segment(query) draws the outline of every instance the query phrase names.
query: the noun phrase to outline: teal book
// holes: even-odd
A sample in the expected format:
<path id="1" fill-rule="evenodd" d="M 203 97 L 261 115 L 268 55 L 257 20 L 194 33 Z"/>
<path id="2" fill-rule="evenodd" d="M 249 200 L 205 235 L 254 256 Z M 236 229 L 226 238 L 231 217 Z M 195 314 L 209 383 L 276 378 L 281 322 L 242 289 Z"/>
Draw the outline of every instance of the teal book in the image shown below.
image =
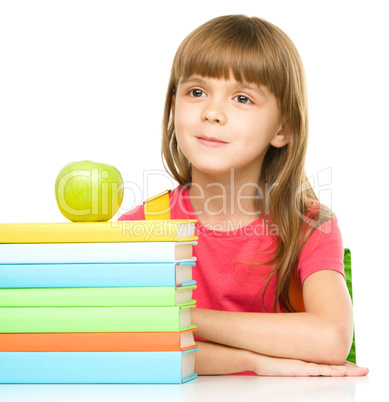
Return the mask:
<path id="1" fill-rule="evenodd" d="M 190 308 L 194 308 L 194 305 L 182 307 L 0 307 L 0 333 L 62 333 L 85 332 L 176 332 L 196 328 L 196 326 L 191 324 L 191 317 Z"/>
<path id="2" fill-rule="evenodd" d="M 152 287 L 165 287 L 191 285 L 196 283 L 192 278 L 192 270 L 195 265 L 194 258 L 182 262 L 126 263 L 87 263 L 81 264 L 77 263 L 67 264 L 0 264 L 0 288 L 33 288 L 56 287 L 135 287 L 139 286 Z"/>
<path id="3" fill-rule="evenodd" d="M 166 352 L 0 352 L 0 383 L 19 384 L 23 383 L 36 384 L 77 384 L 118 384 L 149 383 L 178 384 L 192 380 L 197 377 L 194 371 L 194 360 L 195 352 L 199 350 L 195 348 L 184 351 Z"/>

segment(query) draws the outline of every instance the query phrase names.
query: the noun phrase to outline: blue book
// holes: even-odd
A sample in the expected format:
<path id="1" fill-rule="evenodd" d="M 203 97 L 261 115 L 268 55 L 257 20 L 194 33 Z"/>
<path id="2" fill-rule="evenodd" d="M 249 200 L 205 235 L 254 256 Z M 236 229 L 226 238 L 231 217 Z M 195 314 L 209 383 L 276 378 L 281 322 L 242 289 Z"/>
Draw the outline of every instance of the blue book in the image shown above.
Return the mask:
<path id="1" fill-rule="evenodd" d="M 185 351 L 169 352 L 0 352 L 0 383 L 12 383 L 71 384 L 79 383 L 88 384 L 114 384 L 149 383 L 178 384 L 192 380 L 197 376 L 194 372 L 194 352 L 199 350 L 196 348 Z"/>
<path id="2" fill-rule="evenodd" d="M 0 264 L 0 288 L 34 288 L 57 287 L 150 287 L 185 286 L 192 285 L 196 283 L 192 278 L 192 269 L 195 265 L 194 259 L 177 263 L 132 263 L 64 264 Z"/>

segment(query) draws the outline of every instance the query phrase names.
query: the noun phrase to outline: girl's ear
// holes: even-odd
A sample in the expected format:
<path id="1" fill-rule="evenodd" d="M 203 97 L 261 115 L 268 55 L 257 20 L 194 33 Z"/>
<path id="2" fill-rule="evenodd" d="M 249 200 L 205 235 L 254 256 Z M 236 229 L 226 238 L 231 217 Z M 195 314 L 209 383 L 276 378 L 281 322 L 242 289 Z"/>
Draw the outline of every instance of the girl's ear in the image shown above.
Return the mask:
<path id="1" fill-rule="evenodd" d="M 290 127 L 288 121 L 285 121 L 282 125 L 279 130 L 269 143 L 276 148 L 280 148 L 288 144 L 290 140 L 291 132 Z"/>

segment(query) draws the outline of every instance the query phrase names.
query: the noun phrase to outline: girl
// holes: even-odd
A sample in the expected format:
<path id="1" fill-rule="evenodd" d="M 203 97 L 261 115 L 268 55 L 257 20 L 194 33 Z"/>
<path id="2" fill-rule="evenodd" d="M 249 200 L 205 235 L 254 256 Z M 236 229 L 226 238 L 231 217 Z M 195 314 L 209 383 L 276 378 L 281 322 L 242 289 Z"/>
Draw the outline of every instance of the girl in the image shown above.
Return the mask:
<path id="1" fill-rule="evenodd" d="M 167 169 L 180 185 L 170 193 L 171 219 L 196 218 L 199 241 L 193 252 L 197 258 L 194 277 L 199 285 L 193 297 L 197 300 L 197 308 L 192 310 L 192 322 L 198 326 L 199 351 L 196 355 L 196 373 L 201 374 L 224 374 L 250 371 L 260 375 L 324 375 L 328 376 L 365 375 L 369 371 L 345 361 L 352 341 L 353 326 L 352 307 L 344 278 L 342 240 L 336 219 L 328 208 L 320 204 L 306 177 L 304 165 L 308 136 L 307 100 L 303 67 L 298 53 L 290 39 L 278 28 L 264 20 L 237 15 L 214 18 L 194 31 L 181 43 L 174 60 L 166 100 L 163 127 L 162 155 Z M 304 308 L 298 308 L 289 289 L 296 284 L 302 288 Z M 121 220 L 145 219 L 143 206 L 122 215 Z"/>

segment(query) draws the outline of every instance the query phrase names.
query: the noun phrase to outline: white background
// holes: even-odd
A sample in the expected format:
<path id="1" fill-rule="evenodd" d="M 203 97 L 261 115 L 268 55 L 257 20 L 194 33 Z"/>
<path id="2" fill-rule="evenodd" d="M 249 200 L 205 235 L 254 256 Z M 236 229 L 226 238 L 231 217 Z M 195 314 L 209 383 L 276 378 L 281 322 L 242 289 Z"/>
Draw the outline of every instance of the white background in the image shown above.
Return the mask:
<path id="1" fill-rule="evenodd" d="M 62 167 L 69 162 L 86 159 L 112 164 L 120 170 L 126 183 L 125 199 L 120 214 L 154 194 L 175 185 L 163 170 L 160 155 L 160 130 L 164 100 L 172 60 L 177 47 L 184 37 L 200 24 L 216 16 L 235 13 L 261 17 L 277 25 L 289 35 L 301 53 L 305 66 L 309 91 L 310 119 L 310 140 L 307 170 L 322 200 L 333 208 L 339 219 L 345 246 L 351 248 L 353 255 L 354 299 L 358 362 L 371 369 L 371 377 L 384 369 L 384 356 L 388 358 L 384 326 L 387 316 L 385 291 L 388 285 L 387 231 L 388 221 L 386 206 L 388 192 L 385 179 L 389 129 L 387 119 L 389 83 L 388 43 L 389 34 L 384 1 L 227 1 L 81 1 L 22 1 L 0 1 L 0 222 L 65 222 L 57 207 L 54 195 L 55 178 Z"/>

